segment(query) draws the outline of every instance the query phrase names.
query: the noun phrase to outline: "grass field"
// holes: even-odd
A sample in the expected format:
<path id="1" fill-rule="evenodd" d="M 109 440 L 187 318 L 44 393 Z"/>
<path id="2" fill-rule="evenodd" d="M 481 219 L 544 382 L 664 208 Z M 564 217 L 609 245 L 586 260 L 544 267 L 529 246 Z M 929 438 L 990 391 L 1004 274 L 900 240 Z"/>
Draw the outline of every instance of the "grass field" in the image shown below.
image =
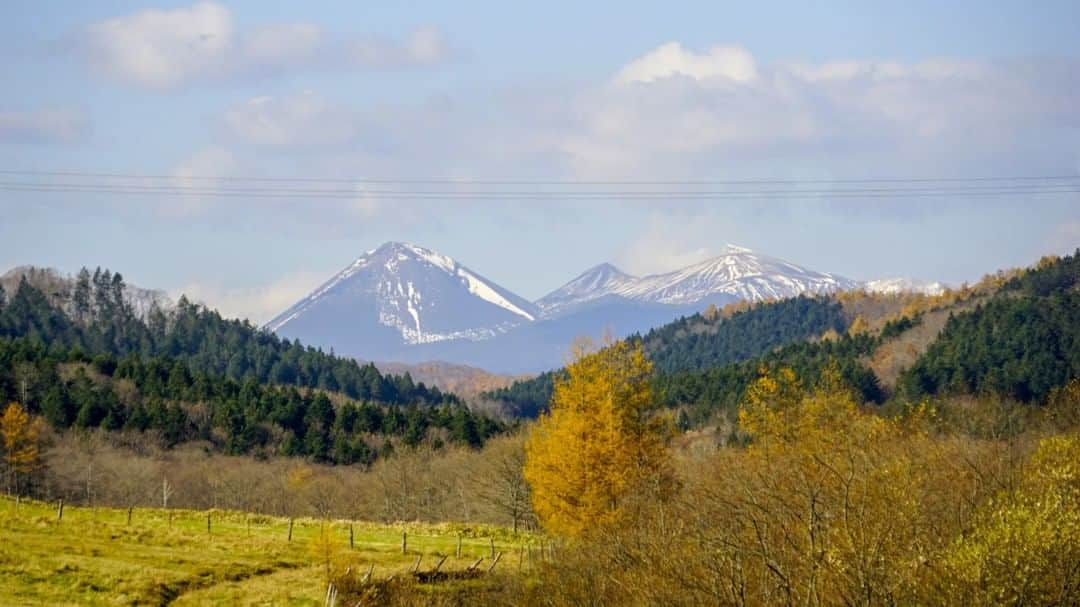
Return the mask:
<path id="1" fill-rule="evenodd" d="M 365 572 L 374 565 L 374 579 L 407 572 L 421 555 L 423 571 L 434 566 L 440 555 L 449 555 L 441 571 L 463 570 L 482 557 L 489 559 L 492 540 L 496 551 L 505 554 L 499 568 L 517 570 L 522 547 L 538 539 L 524 534 L 515 537 L 505 528 L 479 525 L 417 524 L 383 525 L 356 521 L 295 519 L 291 542 L 288 538 L 289 519 L 235 512 L 147 509 L 135 508 L 129 525 L 127 509 L 66 507 L 59 522 L 56 505 L 2 497 L 0 503 L 0 605 L 322 605 L 325 596 L 327 560 L 335 570 L 350 567 Z M 401 554 L 402 531 L 407 532 L 408 554 Z M 462 558 L 455 556 L 460 535 Z M 349 547 L 350 525 L 353 532 L 353 549 Z"/>

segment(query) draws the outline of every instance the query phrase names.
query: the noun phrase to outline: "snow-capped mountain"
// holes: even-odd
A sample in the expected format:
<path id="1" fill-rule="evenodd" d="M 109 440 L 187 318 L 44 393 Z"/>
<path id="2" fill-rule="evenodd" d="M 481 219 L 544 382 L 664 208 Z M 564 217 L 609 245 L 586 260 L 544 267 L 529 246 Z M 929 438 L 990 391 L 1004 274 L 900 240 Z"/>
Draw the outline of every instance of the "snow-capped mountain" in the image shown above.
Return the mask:
<path id="1" fill-rule="evenodd" d="M 873 280 L 863 283 L 863 288 L 868 292 L 888 294 L 911 293 L 922 293 L 928 295 L 940 295 L 946 290 L 947 286 L 940 282 L 931 282 L 906 278 L 892 278 L 890 279 Z"/>
<path id="2" fill-rule="evenodd" d="M 610 264 L 597 265 L 533 304 L 446 256 L 412 244 L 390 242 L 361 256 L 334 277 L 265 325 L 284 337 L 360 359 L 412 363 L 439 361 L 469 365 L 500 373 L 531 373 L 560 366 L 573 338 L 582 335 L 597 337 L 605 333 L 618 337 L 646 330 L 704 309 L 709 304 L 723 305 L 738 300 L 761 300 L 850 289 L 895 290 L 932 288 L 933 283 L 895 280 L 864 283 L 809 269 L 730 244 L 719 256 L 672 272 L 642 277 L 631 276 Z"/>
<path id="3" fill-rule="evenodd" d="M 457 340 L 485 340 L 506 332 L 521 324 L 535 321 L 539 311 L 533 304 L 490 281 L 449 257 L 411 244 L 390 242 L 361 256 L 331 279 L 268 323 L 267 328 L 284 336 L 301 338 L 305 342 L 359 355 L 358 350 L 371 350 L 368 346 L 415 345 Z"/>
<path id="4" fill-rule="evenodd" d="M 638 278 L 627 274 L 608 264 L 596 266 L 537 302 L 544 318 L 555 318 L 569 313 L 590 302 L 606 297 L 618 297 L 633 301 L 679 306 L 703 303 L 717 299 L 758 301 L 807 294 L 824 293 L 860 287 L 859 282 L 831 274 L 813 271 L 785 261 L 756 253 L 746 248 L 728 245 L 720 256 L 672 272 Z"/>

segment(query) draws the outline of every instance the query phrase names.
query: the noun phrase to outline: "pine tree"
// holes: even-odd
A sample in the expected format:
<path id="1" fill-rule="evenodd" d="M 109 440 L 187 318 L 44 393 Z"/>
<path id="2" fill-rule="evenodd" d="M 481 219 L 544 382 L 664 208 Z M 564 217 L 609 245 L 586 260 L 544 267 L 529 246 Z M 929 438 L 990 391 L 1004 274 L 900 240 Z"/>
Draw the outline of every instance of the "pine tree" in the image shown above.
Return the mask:
<path id="1" fill-rule="evenodd" d="M 91 309 L 91 277 L 87 268 L 83 267 L 80 271 L 77 278 L 73 294 L 73 303 L 76 320 L 81 323 L 85 323 L 89 320 Z"/>

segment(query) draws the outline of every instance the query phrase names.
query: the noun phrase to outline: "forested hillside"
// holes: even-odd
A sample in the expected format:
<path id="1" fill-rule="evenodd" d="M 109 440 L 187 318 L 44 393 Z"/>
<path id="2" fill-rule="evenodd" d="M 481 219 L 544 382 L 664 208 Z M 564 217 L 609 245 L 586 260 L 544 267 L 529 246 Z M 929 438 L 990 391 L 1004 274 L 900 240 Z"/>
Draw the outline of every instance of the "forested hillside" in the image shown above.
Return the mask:
<path id="1" fill-rule="evenodd" d="M 39 413 L 55 428 L 99 428 L 152 433 L 165 446 L 199 439 L 228 454 L 258 453 L 307 456 L 315 461 L 343 463 L 369 462 L 398 442 L 413 446 L 425 440 L 460 442 L 476 446 L 505 427 L 500 422 L 471 413 L 457 397 L 412 381 L 410 375 L 382 375 L 376 368 L 280 339 L 245 322 L 224 319 L 216 313 L 182 299 L 173 311 L 154 307 L 140 317 L 126 301 L 122 276 L 107 271 L 82 272 L 68 298 L 49 297 L 23 279 L 10 298 L 0 290 L 0 400 L 21 402 L 33 413 Z"/>
<path id="2" fill-rule="evenodd" d="M 864 402 L 882 403 L 891 398 L 911 400 L 928 396 L 990 393 L 1028 403 L 1044 401 L 1055 388 L 1080 375 L 1080 263 L 1078 254 L 1061 258 L 1044 258 L 1037 266 L 1022 272 L 999 272 L 974 285 L 936 297 L 914 296 L 879 302 L 871 295 L 855 293 L 815 298 L 802 297 L 750 306 L 732 306 L 722 311 L 712 310 L 676 321 L 639 337 L 656 368 L 654 384 L 661 403 L 688 413 L 688 423 L 704 424 L 719 412 L 733 413 L 749 384 L 765 370 L 791 367 L 806 386 L 815 384 L 828 361 L 836 361 L 843 380 Z M 489 398 L 505 401 L 516 411 L 532 416 L 543 410 L 550 399 L 553 381 L 562 371 L 553 371 L 487 394 Z M 868 363 L 876 351 L 895 342 L 907 348 L 913 362 L 900 377 L 895 395 L 885 388 Z M 922 323 L 923 313 L 950 314 L 944 328 L 924 351 L 904 342 L 906 332 Z M 854 312 L 873 310 L 882 319 L 871 324 Z"/>
<path id="3" fill-rule="evenodd" d="M 847 328 L 841 305 L 827 298 L 800 296 L 793 298 L 751 306 L 732 305 L 722 311 L 713 309 L 686 317 L 652 330 L 644 336 L 631 336 L 630 341 L 641 340 L 659 375 L 679 374 L 724 366 L 760 357 L 775 348 L 829 332 L 841 333 Z M 532 379 L 516 382 L 508 388 L 488 392 L 486 397 L 511 403 L 515 412 L 527 416 L 534 416 L 545 407 L 551 396 L 554 379 L 561 371 L 543 373 Z"/>
<path id="4" fill-rule="evenodd" d="M 972 310 L 951 316 L 939 338 L 928 350 L 900 379 L 900 386 L 907 395 L 914 398 L 929 394 L 999 394 L 1023 402 L 1043 402 L 1055 388 L 1080 375 L 1080 292 L 1076 289 L 1080 278 L 1080 254 L 1057 260 L 1044 260 L 1040 265 L 1009 281 L 998 296 Z"/>
<path id="5" fill-rule="evenodd" d="M 799 296 L 763 305 L 735 311 L 728 316 L 719 310 L 711 310 L 681 319 L 650 331 L 643 337 L 644 344 L 657 370 L 667 373 L 699 370 L 742 361 L 761 356 L 778 346 L 822 335 L 828 331 L 844 333 L 847 324 L 840 304 L 825 297 Z"/>

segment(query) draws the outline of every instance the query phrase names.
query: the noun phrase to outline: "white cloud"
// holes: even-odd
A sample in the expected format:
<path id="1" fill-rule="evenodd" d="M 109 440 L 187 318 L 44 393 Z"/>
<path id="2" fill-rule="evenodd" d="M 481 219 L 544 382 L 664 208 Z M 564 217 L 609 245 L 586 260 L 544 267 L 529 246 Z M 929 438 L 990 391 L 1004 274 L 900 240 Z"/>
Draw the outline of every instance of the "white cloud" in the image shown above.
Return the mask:
<path id="1" fill-rule="evenodd" d="M 757 76 L 756 62 L 751 54 L 740 46 L 712 46 L 707 52 L 699 54 L 689 51 L 677 42 L 669 42 L 633 61 L 621 69 L 616 78 L 621 83 L 639 82 L 648 82 L 677 75 L 699 80 L 722 77 L 736 82 L 745 82 L 754 80 Z"/>
<path id="2" fill-rule="evenodd" d="M 1080 63 L 1074 60 L 1035 60 L 996 62 L 936 60 L 914 62 L 852 60 L 824 63 L 758 62 L 749 57 L 756 77 L 740 80 L 727 76 L 674 76 L 624 82 L 612 76 L 590 86 L 526 86 L 496 95 L 450 96 L 407 104 L 378 106 L 356 105 L 313 92 L 257 97 L 230 107 L 223 118 L 232 150 L 259 174 L 353 179 L 363 176 L 397 179 L 546 179 L 707 181 L 746 178 L 813 180 L 858 177 L 1013 175 L 1073 171 L 1079 125 L 1075 108 L 1080 96 Z M 318 200 L 259 200 L 260 208 L 284 211 L 319 205 L 322 225 L 344 230 L 359 221 L 408 223 L 408 210 L 425 222 L 475 207 L 516 217 L 520 208 L 564 217 L 581 204 L 528 200 L 405 200 L 370 192 L 392 186 L 359 188 L 353 198 Z M 680 200 L 669 207 L 702 211 L 738 207 L 781 212 L 814 204 L 824 212 L 933 216 L 940 199 L 889 200 L 889 204 L 869 204 L 863 199 L 832 200 L 825 194 L 814 201 Z M 667 254 L 672 259 L 684 259 L 710 244 L 705 240 Z M 664 203 L 652 201 L 638 204 L 650 209 Z M 703 51 L 701 57 L 722 56 L 719 52 Z"/>
<path id="3" fill-rule="evenodd" d="M 85 32 L 86 46 L 94 66 L 110 76 L 128 83 L 153 88 L 169 88 L 196 77 L 221 69 L 222 62 L 233 43 L 231 15 L 225 7 L 214 3 L 204 2 L 185 8 L 170 10 L 147 10 L 123 17 L 118 17 L 89 25 Z"/>
<path id="4" fill-rule="evenodd" d="M 453 53 L 439 31 L 428 27 L 416 29 L 401 42 L 370 35 L 330 35 L 314 24 L 304 23 L 271 24 L 241 30 L 234 27 L 232 14 L 225 6 L 212 2 L 201 2 L 191 6 L 169 10 L 151 9 L 90 24 L 80 33 L 81 49 L 98 72 L 126 84 L 153 89 L 169 89 L 194 82 L 220 82 L 234 79 L 282 73 L 292 70 L 319 70 L 384 69 L 437 64 L 448 59 Z"/>
<path id="5" fill-rule="evenodd" d="M 279 147 L 297 147 L 342 144 L 356 138 L 359 126 L 357 117 L 341 107 L 310 91 L 297 95 L 279 97 L 263 96 L 253 98 L 231 108 L 224 114 L 224 122 L 232 133 L 247 142 L 262 146 Z"/>
<path id="6" fill-rule="evenodd" d="M 24 111 L 0 112 L 0 142 L 35 143 L 71 143 L 81 140 L 89 129 L 89 121 L 82 112 L 66 109 L 41 109 L 32 111 Z"/>
<path id="7" fill-rule="evenodd" d="M 820 64 L 790 63 L 759 64 L 748 51 L 736 46 L 716 46 L 698 54 L 670 42 L 624 65 L 609 82 L 567 97 L 565 126 L 559 134 L 546 134 L 574 174 L 617 178 L 643 173 L 683 178 L 735 169 L 745 175 L 755 161 L 775 167 L 785 158 L 796 158 L 802 164 L 845 164 L 877 160 L 872 174 L 928 172 L 993 153 L 1006 154 L 1018 141 L 1033 137 L 1069 139 L 1077 130 L 1075 107 L 1080 97 L 1080 62 L 1073 60 L 1036 60 L 989 62 L 936 59 L 913 63 L 853 60 Z M 1044 151 L 1059 143 L 1044 141 Z"/>
<path id="8" fill-rule="evenodd" d="M 236 287 L 217 284 L 193 283 L 171 291 L 170 295 L 175 299 L 184 294 L 191 300 L 203 303 L 209 307 L 217 310 L 226 318 L 246 318 L 257 324 L 265 323 L 313 290 L 325 280 L 325 276 L 314 272 L 299 272 L 286 275 L 268 284 L 249 287 Z"/>

